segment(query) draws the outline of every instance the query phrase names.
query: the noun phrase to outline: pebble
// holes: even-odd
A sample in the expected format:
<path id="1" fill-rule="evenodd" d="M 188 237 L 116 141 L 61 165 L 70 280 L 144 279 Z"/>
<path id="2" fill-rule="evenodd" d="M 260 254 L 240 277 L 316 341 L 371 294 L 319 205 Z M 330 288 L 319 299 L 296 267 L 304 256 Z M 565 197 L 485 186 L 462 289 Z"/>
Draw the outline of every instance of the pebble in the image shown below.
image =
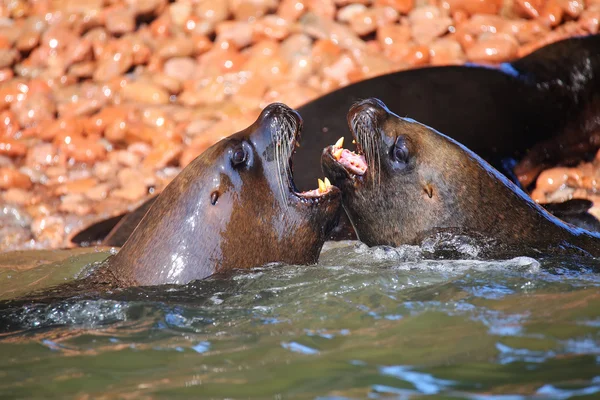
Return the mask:
<path id="1" fill-rule="evenodd" d="M 148 82 L 129 82 L 123 86 L 120 92 L 122 97 L 126 100 L 148 104 L 166 104 L 169 102 L 170 96 L 168 92 L 159 86 Z"/>
<path id="2" fill-rule="evenodd" d="M 29 189 L 32 185 L 30 178 L 26 175 L 13 168 L 1 167 L 0 170 L 0 189 L 6 190 L 12 188 Z"/>

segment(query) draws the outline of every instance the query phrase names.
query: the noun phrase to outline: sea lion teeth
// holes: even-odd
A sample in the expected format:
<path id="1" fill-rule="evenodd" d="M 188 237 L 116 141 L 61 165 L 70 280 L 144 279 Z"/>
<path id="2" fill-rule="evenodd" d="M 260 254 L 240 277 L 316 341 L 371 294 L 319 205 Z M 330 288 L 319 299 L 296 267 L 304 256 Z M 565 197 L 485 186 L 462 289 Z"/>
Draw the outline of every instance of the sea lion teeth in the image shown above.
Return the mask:
<path id="1" fill-rule="evenodd" d="M 322 193 L 326 191 L 326 185 L 324 181 L 319 178 L 318 181 L 318 189 L 320 193 Z"/>
<path id="2" fill-rule="evenodd" d="M 343 149 L 341 148 L 333 151 L 333 155 L 335 158 L 335 159 L 339 161 L 342 155 L 343 151 Z"/>
<path id="3" fill-rule="evenodd" d="M 336 148 L 342 148 L 344 143 L 344 137 L 342 137 L 344 136 L 340 137 L 340 139 L 338 139 L 334 146 Z"/>
<path id="4" fill-rule="evenodd" d="M 325 188 L 328 189 L 332 186 L 329 179 L 326 176 L 324 180 Z"/>

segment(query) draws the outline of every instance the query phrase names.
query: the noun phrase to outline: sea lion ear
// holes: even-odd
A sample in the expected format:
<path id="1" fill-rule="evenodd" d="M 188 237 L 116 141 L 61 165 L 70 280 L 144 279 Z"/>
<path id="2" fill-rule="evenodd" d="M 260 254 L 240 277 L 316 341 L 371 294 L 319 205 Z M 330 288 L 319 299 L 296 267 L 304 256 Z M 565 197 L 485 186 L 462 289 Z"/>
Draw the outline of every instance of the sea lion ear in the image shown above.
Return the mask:
<path id="1" fill-rule="evenodd" d="M 210 196 L 210 201 L 213 206 L 217 204 L 220 193 L 216 190 L 212 192 Z"/>
<path id="2" fill-rule="evenodd" d="M 427 194 L 430 199 L 433 197 L 433 185 L 430 183 L 426 183 L 423 188 L 425 193 Z"/>

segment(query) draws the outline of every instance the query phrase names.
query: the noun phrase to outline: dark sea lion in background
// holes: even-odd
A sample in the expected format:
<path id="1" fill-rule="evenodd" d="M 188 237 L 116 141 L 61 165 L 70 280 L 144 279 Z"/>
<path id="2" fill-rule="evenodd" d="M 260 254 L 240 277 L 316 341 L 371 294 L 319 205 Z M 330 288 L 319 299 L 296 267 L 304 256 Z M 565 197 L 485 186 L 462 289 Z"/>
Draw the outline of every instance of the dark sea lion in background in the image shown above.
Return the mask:
<path id="1" fill-rule="evenodd" d="M 274 104 L 265 108 L 255 123 L 248 128 L 216 143 L 187 166 L 159 195 L 121 250 L 89 278 L 93 281 L 106 281 L 119 287 L 170 284 L 182 284 L 234 269 L 250 268 L 273 262 L 283 262 L 291 264 L 307 264 L 316 263 L 324 241 L 337 222 L 340 210 L 341 196 L 338 189 L 322 182 L 319 189 L 301 193 L 296 190 L 292 179 L 291 160 L 303 122 L 296 112 L 282 104 Z"/>
<path id="2" fill-rule="evenodd" d="M 378 99 L 368 99 L 355 104 L 348 113 L 348 124 L 357 143 L 357 154 L 341 147 L 341 143 L 326 148 L 322 154 L 323 169 L 327 177 L 342 190 L 343 206 L 361 241 L 370 246 L 383 245 L 421 244 L 423 240 L 439 232 L 459 232 L 468 236 L 488 238 L 493 242 L 481 255 L 494 257 L 518 248 L 518 255 L 540 255 L 549 252 L 566 252 L 600 257 L 600 237 L 578 228 L 573 227 L 552 216 L 515 185 L 480 157 L 456 141 L 419 122 L 397 116 Z"/>
<path id="3" fill-rule="evenodd" d="M 575 158 L 594 153 L 600 146 L 594 134 L 600 134 L 600 34 L 568 39 L 551 44 L 513 62 L 502 64 L 497 68 L 470 66 L 431 67 L 398 72 L 355 83 L 319 98 L 297 109 L 305 119 L 305 129 L 314 135 L 305 139 L 295 158 L 296 165 L 302 166 L 304 172 L 295 177 L 299 189 L 311 184 L 322 172 L 316 167 L 321 150 L 343 135 L 348 142 L 353 139 L 347 128 L 346 114 L 348 109 L 357 101 L 368 98 L 379 98 L 393 110 L 401 110 L 402 115 L 433 127 L 465 145 L 501 172 L 512 178 L 506 164 L 508 159 L 519 160 L 525 156 L 539 164 L 556 165 L 566 158 Z M 528 150 L 535 147 L 535 152 L 529 155 Z"/>
<path id="4" fill-rule="evenodd" d="M 459 66 L 431 67 L 402 71 L 373 78 L 347 86 L 314 100 L 298 109 L 304 120 L 306 133 L 294 159 L 298 170 L 294 179 L 301 190 L 307 190 L 321 174 L 319 157 L 322 149 L 342 136 L 349 142 L 352 138 L 347 129 L 346 112 L 354 102 L 371 97 L 379 98 L 395 110 L 402 110 L 403 114 L 435 128 L 462 143 L 514 181 L 517 176 L 511 176 L 515 161 L 525 157 L 517 172 L 525 186 L 532 182 L 542 166 L 557 164 L 565 159 L 577 159 L 595 151 L 600 145 L 594 134 L 600 123 L 600 34 L 584 37 L 567 39 L 548 45 L 514 62 L 502 64 L 499 68 L 480 66 Z M 96 240 L 108 235 L 103 244 L 121 246 L 144 213 L 137 209 L 126 222 L 109 232 L 119 218 L 114 219 L 112 224 L 94 225 L 73 238 L 75 243 Z"/>

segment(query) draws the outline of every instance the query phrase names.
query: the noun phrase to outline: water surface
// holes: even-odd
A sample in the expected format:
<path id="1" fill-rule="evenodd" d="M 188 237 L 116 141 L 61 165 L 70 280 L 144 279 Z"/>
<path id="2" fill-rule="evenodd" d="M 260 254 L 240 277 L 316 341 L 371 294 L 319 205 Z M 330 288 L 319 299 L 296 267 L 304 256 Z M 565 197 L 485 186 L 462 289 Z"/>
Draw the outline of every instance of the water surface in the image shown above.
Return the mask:
<path id="1" fill-rule="evenodd" d="M 306 399 L 385 398 L 506 399 L 537 399 L 600 398 L 600 276 L 590 270 L 598 266 L 571 259 L 536 259 L 521 257 L 499 261 L 453 260 L 427 260 L 427 253 L 416 247 L 370 249 L 360 243 L 327 243 L 318 266 L 272 265 L 226 279 L 197 282 L 187 286 L 140 290 L 135 296 L 119 292 L 108 299 L 72 299 L 50 304 L 5 309 L 0 316 L 17 324 L 20 329 L 0 334 L 0 399 L 11 398 L 289 398 Z M 84 265 L 107 256 L 107 252 L 67 259 L 70 270 L 45 263 L 43 275 L 50 283 L 53 274 L 75 275 Z M 0 271 L 0 289 L 40 279 L 33 270 L 20 274 L 14 268 Z"/>

